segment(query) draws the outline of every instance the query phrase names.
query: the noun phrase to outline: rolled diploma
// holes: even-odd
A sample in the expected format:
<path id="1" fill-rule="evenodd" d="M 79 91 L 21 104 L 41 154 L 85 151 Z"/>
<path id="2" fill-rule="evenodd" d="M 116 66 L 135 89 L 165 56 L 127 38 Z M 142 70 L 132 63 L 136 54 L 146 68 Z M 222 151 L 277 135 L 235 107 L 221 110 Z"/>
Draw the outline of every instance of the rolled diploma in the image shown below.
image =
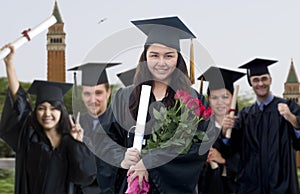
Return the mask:
<path id="1" fill-rule="evenodd" d="M 139 149 L 137 150 L 141 151 L 144 134 L 145 127 L 147 115 L 149 102 L 151 89 L 151 86 L 147 85 L 142 85 L 141 93 L 140 98 L 136 125 L 134 138 L 133 147 Z"/>
<path id="2" fill-rule="evenodd" d="M 53 15 L 47 19 L 27 32 L 28 35 L 30 39 L 33 39 L 36 35 L 40 34 L 40 33 L 48 28 L 57 22 L 57 19 Z M 17 49 L 27 42 L 29 41 L 25 36 L 21 36 L 13 42 L 11 44 L 15 47 L 13 48 Z M 1 51 L 0 52 L 0 60 L 4 58 L 10 53 L 10 49 L 8 48 L 6 48 Z"/>
<path id="3" fill-rule="evenodd" d="M 236 106 L 237 98 L 239 89 L 239 85 L 235 85 L 234 87 L 234 91 L 231 104 L 231 110 L 235 110 Z M 232 129 L 227 129 L 226 132 L 225 137 L 227 138 L 231 138 L 231 135 Z M 234 117 L 235 111 L 231 111 L 229 114 L 232 118 L 233 115 Z"/>

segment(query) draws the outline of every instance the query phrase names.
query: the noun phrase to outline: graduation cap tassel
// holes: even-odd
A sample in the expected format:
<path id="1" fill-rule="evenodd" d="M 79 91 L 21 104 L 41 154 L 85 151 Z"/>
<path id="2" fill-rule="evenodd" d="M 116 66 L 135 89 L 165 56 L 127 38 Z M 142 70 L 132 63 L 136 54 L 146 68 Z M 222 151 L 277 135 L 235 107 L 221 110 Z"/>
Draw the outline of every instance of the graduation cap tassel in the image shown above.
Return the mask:
<path id="1" fill-rule="evenodd" d="M 203 77 L 201 77 L 200 82 L 199 93 L 202 94 L 203 94 Z"/>
<path id="2" fill-rule="evenodd" d="M 78 96 L 77 87 L 77 79 L 76 72 L 74 72 L 74 94 L 76 98 Z"/>
<path id="3" fill-rule="evenodd" d="M 191 39 L 190 48 L 190 78 L 191 84 L 195 84 L 195 74 L 194 59 L 194 50 L 193 39 Z"/>
<path id="4" fill-rule="evenodd" d="M 77 106 L 78 107 L 77 103 L 78 97 L 77 99 L 78 95 L 78 90 L 77 86 L 78 88 L 77 81 L 77 75 L 75 71 L 73 75 L 74 82 L 73 87 L 74 87 L 73 92 L 72 100 L 73 104 L 72 103 L 73 109 L 73 118 L 75 121 L 75 117 L 76 119 L 80 111 L 76 110 Z"/>

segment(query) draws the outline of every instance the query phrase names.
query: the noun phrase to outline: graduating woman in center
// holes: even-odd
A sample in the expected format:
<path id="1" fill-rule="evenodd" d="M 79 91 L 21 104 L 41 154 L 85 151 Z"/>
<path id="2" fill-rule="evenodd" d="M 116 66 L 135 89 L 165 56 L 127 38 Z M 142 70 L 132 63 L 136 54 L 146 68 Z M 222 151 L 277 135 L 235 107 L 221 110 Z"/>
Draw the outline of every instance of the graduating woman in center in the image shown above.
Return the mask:
<path id="1" fill-rule="evenodd" d="M 149 106 L 144 138 L 143 147 L 147 146 L 147 140 L 151 137 L 154 120 L 153 109 L 159 110 L 160 107 L 173 107 L 175 104 L 175 95 L 177 90 L 185 90 L 192 96 L 196 98 L 200 98 L 205 105 L 203 96 L 200 96 L 197 91 L 191 88 L 191 83 L 188 76 L 186 64 L 180 52 L 180 48 L 179 39 L 186 39 L 195 38 L 191 31 L 184 25 L 178 17 L 168 17 L 155 19 L 132 21 L 136 26 L 148 36 L 144 49 L 139 61 L 133 81 L 133 85 L 120 89 L 116 94 L 111 104 L 115 119 L 110 132 L 111 137 L 123 148 L 124 152 L 119 152 L 119 157 L 113 159 L 120 168 L 116 188 L 116 193 L 124 193 L 127 188 L 137 180 L 141 189 L 148 183 L 150 186 L 149 193 L 156 193 L 189 194 L 196 193 L 197 178 L 200 174 L 201 164 L 204 164 L 207 157 L 207 152 L 213 142 L 207 141 L 204 145 L 201 141 L 197 143 L 193 143 L 187 153 L 179 153 L 175 151 L 174 147 L 170 147 L 158 149 L 142 154 L 137 149 L 133 147 L 134 135 L 134 131 L 133 127 L 136 123 L 139 106 Z M 149 105 L 145 104 L 139 105 L 141 90 L 142 85 L 151 85 L 151 91 Z M 196 130 L 207 130 L 199 125 Z"/>

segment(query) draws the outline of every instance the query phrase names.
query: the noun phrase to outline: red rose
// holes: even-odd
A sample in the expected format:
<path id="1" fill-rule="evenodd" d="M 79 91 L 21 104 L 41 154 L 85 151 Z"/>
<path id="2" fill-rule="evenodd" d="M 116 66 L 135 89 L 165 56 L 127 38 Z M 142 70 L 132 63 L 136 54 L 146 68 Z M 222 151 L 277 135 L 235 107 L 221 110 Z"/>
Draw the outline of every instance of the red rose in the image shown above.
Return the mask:
<path id="1" fill-rule="evenodd" d="M 205 111 L 205 106 L 202 105 L 198 107 L 194 112 L 198 117 L 201 117 L 202 116 L 204 111 Z"/>
<path id="2" fill-rule="evenodd" d="M 196 99 L 198 102 L 197 101 L 198 105 L 198 106 L 202 106 L 203 104 L 201 100 L 197 98 Z"/>
<path id="3" fill-rule="evenodd" d="M 183 90 L 177 90 L 175 95 L 174 98 L 174 99 L 178 100 L 176 99 L 181 99 L 182 95 L 183 96 L 189 95 L 187 94 L 189 93 Z"/>
<path id="4" fill-rule="evenodd" d="M 194 110 L 198 108 L 200 104 L 199 103 L 199 99 L 197 98 L 193 98 L 189 100 L 186 104 L 187 108 L 192 109 L 190 110 Z"/>
<path id="5" fill-rule="evenodd" d="M 181 101 L 185 104 L 187 104 L 188 101 L 192 99 L 192 95 L 191 97 L 189 94 L 181 97 Z"/>
<path id="6" fill-rule="evenodd" d="M 211 108 L 209 106 L 205 111 L 204 109 L 203 116 L 205 120 L 209 120 L 209 119 L 213 112 Z"/>

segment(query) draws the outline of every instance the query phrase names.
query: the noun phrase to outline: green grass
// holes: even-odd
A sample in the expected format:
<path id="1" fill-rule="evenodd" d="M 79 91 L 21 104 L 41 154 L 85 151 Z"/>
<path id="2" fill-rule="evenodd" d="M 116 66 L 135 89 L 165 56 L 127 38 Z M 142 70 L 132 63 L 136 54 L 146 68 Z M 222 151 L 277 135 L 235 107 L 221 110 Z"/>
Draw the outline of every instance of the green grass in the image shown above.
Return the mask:
<path id="1" fill-rule="evenodd" d="M 13 194 L 14 192 L 14 170 L 12 169 L 8 170 L 2 169 L 0 169 L 0 193 L 3 194 Z"/>

